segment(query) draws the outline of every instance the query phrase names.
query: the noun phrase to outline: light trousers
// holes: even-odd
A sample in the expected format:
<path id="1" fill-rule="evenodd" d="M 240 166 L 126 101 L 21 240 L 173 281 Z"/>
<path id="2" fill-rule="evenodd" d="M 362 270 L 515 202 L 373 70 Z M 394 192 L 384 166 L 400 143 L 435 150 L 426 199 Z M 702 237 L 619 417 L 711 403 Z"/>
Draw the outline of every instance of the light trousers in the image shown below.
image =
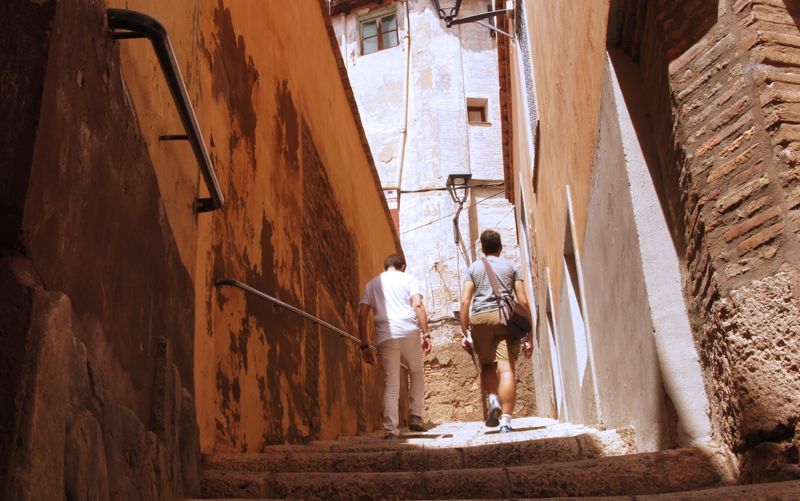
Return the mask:
<path id="1" fill-rule="evenodd" d="M 380 358 L 384 376 L 383 411 L 383 418 L 384 428 L 387 433 L 398 434 L 399 414 L 400 378 L 401 362 L 407 365 L 410 378 L 409 401 L 409 408 L 410 414 L 422 417 L 424 394 L 424 370 L 420 335 L 414 335 L 409 337 L 390 339 L 380 343 L 377 347 Z"/>

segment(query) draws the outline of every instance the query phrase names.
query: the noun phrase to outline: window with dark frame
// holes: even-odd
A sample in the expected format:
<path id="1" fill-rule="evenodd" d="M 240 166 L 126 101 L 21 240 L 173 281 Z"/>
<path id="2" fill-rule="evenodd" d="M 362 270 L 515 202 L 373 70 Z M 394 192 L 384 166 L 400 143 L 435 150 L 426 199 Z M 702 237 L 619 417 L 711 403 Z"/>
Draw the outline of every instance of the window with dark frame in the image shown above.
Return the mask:
<path id="1" fill-rule="evenodd" d="M 468 121 L 471 123 L 486 123 L 486 111 L 485 107 L 481 106 L 468 106 L 467 110 L 468 116 Z"/>
<path id="2" fill-rule="evenodd" d="M 365 55 L 393 47 L 397 46 L 399 43 L 397 19 L 396 14 L 393 13 L 361 21 L 361 54 Z"/>
<path id="3" fill-rule="evenodd" d="M 488 99 L 482 98 L 469 97 L 466 99 L 467 111 L 467 120 L 469 124 L 488 124 L 488 115 L 487 111 L 488 105 Z"/>

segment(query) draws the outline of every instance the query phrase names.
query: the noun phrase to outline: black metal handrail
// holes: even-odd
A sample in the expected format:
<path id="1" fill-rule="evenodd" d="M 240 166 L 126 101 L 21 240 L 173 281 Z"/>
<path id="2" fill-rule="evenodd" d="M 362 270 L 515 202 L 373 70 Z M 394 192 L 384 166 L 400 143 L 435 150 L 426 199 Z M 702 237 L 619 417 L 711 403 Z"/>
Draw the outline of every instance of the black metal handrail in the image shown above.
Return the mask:
<path id="1" fill-rule="evenodd" d="M 361 340 L 354 336 L 317 317 L 298 308 L 260 291 L 244 283 L 234 279 L 220 279 L 215 281 L 215 286 L 232 286 L 243 290 L 248 293 L 252 294 L 299 315 L 332 331 L 354 342 L 361 346 Z M 374 346 L 370 346 L 370 349 L 375 350 Z"/>
<path id="2" fill-rule="evenodd" d="M 108 23 L 114 39 L 146 38 L 150 40 L 175 103 L 186 132 L 186 136 L 180 135 L 162 136 L 162 139 L 172 140 L 183 139 L 190 141 L 211 198 L 197 198 L 194 209 L 198 212 L 207 212 L 221 208 L 224 204 L 224 198 L 198 124 L 171 42 L 163 25 L 152 17 L 142 13 L 123 9 L 107 9 Z M 119 32 L 113 30 L 125 30 Z"/>

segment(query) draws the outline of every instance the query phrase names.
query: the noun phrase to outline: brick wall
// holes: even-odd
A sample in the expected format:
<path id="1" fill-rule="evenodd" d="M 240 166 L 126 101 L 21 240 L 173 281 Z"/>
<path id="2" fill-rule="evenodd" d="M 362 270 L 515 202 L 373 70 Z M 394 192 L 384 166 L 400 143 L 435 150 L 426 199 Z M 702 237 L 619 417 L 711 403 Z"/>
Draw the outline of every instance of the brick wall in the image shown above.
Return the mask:
<path id="1" fill-rule="evenodd" d="M 638 60 L 643 77 L 652 90 L 652 119 L 659 146 L 661 200 L 670 215 L 674 242 L 685 261 L 684 287 L 705 376 L 716 430 L 729 446 L 743 454 L 745 471 L 752 474 L 756 458 L 767 442 L 774 453 L 791 463 L 790 440 L 800 416 L 800 377 L 797 370 L 800 354 L 796 333 L 800 331 L 798 217 L 800 175 L 796 158 L 800 133 L 797 105 L 800 86 L 800 32 L 792 9 L 779 0 L 740 0 L 719 9 L 712 2 L 651 2 L 646 12 L 628 13 L 640 32 L 627 30 L 621 45 Z"/>

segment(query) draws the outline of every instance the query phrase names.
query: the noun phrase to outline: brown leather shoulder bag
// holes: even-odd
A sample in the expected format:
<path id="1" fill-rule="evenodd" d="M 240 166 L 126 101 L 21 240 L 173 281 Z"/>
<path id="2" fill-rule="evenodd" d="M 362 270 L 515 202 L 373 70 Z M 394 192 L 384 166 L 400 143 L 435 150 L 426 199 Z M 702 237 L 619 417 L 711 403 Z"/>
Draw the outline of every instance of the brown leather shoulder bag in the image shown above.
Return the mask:
<path id="1" fill-rule="evenodd" d="M 482 260 L 488 277 L 498 304 L 501 322 L 508 330 L 510 336 L 515 339 L 520 339 L 525 337 L 532 329 L 532 324 L 530 311 L 519 303 L 512 297 L 502 295 L 498 283 L 497 278 L 488 260 L 484 257 Z"/>

